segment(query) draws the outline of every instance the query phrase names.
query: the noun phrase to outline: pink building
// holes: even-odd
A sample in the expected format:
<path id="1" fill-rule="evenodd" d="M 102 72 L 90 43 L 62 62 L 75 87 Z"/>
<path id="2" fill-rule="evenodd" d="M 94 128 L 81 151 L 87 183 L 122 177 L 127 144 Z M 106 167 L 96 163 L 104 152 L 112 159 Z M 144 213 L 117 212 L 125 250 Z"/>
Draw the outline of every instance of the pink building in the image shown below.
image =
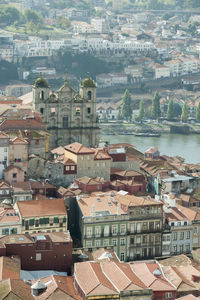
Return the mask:
<path id="1" fill-rule="evenodd" d="M 20 168 L 16 166 L 12 165 L 8 167 L 3 171 L 4 173 L 4 175 L 5 181 L 9 182 L 11 184 L 14 182 L 22 182 L 24 181 L 24 177 L 25 171 Z"/>

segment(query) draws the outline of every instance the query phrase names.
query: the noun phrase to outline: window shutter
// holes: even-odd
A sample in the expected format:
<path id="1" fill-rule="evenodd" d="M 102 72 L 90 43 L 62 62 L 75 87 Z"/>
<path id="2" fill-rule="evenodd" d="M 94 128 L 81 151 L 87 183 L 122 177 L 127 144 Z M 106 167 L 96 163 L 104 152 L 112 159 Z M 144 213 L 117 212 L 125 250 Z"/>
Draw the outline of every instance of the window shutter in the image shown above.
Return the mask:
<path id="1" fill-rule="evenodd" d="M 63 223 L 67 222 L 66 221 L 66 217 L 63 218 Z"/>
<path id="2" fill-rule="evenodd" d="M 30 219 L 29 221 L 29 225 L 32 226 L 34 225 L 34 219 Z"/>
<path id="3" fill-rule="evenodd" d="M 44 224 L 49 224 L 49 218 L 44 218 Z"/>
<path id="4" fill-rule="evenodd" d="M 54 223 L 59 223 L 59 218 L 58 217 L 54 217 Z"/>
<path id="5" fill-rule="evenodd" d="M 39 223 L 40 225 L 44 224 L 44 218 L 40 218 Z"/>

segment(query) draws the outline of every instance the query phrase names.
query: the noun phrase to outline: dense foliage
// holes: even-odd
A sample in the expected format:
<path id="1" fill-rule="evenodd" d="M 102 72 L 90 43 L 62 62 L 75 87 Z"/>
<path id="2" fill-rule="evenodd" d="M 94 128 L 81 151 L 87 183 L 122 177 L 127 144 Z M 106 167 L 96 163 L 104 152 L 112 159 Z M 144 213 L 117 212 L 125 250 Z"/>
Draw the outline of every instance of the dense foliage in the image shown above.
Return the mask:
<path id="1" fill-rule="evenodd" d="M 122 104 L 121 113 L 121 117 L 126 120 L 131 120 L 132 118 L 132 114 L 131 101 L 131 97 L 130 93 L 127 88 L 122 98 Z"/>
<path id="2" fill-rule="evenodd" d="M 158 93 L 159 92 L 156 92 L 152 100 L 151 115 L 153 119 L 157 119 L 160 118 L 161 114 L 160 103 L 160 97 Z"/>

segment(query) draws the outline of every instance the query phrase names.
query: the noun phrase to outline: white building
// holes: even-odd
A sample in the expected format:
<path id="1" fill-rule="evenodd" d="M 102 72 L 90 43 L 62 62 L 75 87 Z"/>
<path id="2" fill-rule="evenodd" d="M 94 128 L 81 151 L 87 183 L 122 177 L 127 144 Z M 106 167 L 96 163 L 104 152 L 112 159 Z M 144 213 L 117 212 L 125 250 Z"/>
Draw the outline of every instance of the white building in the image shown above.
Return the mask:
<path id="1" fill-rule="evenodd" d="M 164 65 L 163 65 L 156 63 L 153 66 L 153 68 L 155 72 L 155 79 L 164 78 L 170 77 L 170 68 Z"/>
<path id="2" fill-rule="evenodd" d="M 108 26 L 106 20 L 101 18 L 95 18 L 91 19 L 91 24 L 97 32 L 102 33 L 107 33 L 108 31 Z"/>
<path id="3" fill-rule="evenodd" d="M 0 178 L 4 177 L 3 176 L 3 171 L 8 165 L 9 167 L 9 137 L 6 133 L 2 132 L 0 132 Z"/>

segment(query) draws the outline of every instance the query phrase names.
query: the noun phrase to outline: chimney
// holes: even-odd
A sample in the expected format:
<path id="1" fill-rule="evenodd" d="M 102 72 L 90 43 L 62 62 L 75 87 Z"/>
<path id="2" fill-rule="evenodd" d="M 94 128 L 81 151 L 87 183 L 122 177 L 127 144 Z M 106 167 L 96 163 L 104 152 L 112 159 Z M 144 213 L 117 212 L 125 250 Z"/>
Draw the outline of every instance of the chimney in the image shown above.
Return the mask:
<path id="1" fill-rule="evenodd" d="M 44 284 L 39 280 L 31 286 L 31 292 L 33 296 L 37 296 L 43 293 L 47 288 L 45 284 Z"/>

